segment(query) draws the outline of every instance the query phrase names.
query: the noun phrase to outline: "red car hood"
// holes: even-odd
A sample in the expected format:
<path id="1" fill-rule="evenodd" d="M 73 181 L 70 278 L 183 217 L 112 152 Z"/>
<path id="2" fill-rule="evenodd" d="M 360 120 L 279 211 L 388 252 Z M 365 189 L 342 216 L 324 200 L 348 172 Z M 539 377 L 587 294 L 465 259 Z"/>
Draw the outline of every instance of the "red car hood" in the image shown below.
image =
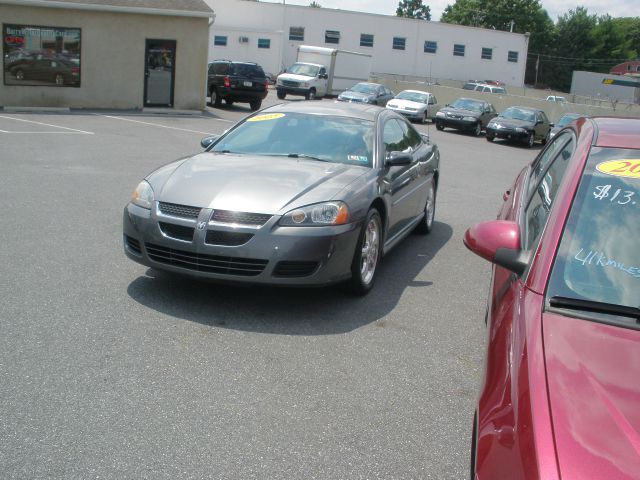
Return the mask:
<path id="1" fill-rule="evenodd" d="M 543 319 L 544 345 L 550 403 L 560 473 L 562 479 L 640 479 L 640 331 L 611 326 L 549 313 L 544 313 Z"/>

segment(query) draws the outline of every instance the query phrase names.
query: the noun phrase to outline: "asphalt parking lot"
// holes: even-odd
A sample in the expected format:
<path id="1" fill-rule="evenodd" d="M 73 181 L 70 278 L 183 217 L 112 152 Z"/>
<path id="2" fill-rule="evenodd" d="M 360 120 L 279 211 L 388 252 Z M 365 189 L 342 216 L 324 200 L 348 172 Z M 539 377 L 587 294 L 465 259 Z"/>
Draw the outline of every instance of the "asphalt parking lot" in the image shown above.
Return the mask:
<path id="1" fill-rule="evenodd" d="M 483 319 L 490 268 L 461 244 L 465 229 L 478 221 L 495 218 L 503 195 L 520 169 L 540 151 L 496 142 L 426 125 L 416 126 L 440 146 L 442 162 L 434 231 L 429 236 L 411 235 L 383 259 L 376 286 L 368 296 L 356 299 L 341 289 L 286 289 L 224 286 L 160 274 L 128 260 L 122 252 L 122 211 L 138 181 L 161 164 L 199 151 L 202 136 L 221 132 L 250 112 L 247 104 L 236 104 L 195 115 L 140 112 L 0 113 L 0 199 L 4 208 L 0 220 L 0 477 L 10 479 L 34 478 L 397 479 L 467 479 L 473 409 L 482 369 L 485 330 Z M 278 102 L 272 90 L 263 106 Z"/>

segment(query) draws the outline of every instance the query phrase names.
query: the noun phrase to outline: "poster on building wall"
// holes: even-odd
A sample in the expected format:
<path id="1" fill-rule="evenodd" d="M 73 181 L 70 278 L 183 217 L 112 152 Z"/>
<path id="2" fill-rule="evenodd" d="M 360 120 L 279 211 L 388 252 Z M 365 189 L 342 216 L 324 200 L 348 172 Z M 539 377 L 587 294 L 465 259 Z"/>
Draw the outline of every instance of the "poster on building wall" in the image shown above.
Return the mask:
<path id="1" fill-rule="evenodd" d="M 80 66 L 81 28 L 69 28 L 2 24 L 3 42 L 2 46 L 3 60 L 4 85 L 19 86 L 39 86 L 80 87 Z"/>

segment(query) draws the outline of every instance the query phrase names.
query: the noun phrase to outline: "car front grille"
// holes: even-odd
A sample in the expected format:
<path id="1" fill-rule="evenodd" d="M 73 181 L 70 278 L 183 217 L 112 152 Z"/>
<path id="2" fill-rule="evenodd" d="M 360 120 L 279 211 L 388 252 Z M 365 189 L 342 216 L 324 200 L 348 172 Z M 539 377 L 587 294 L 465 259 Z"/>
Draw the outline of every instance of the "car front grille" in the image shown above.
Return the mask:
<path id="1" fill-rule="evenodd" d="M 225 256 L 209 255 L 201 254 L 145 243 L 147 254 L 151 260 L 160 263 L 174 266 L 194 271 L 237 276 L 256 276 L 263 272 L 269 260 L 260 259 L 242 258 Z"/>
<path id="2" fill-rule="evenodd" d="M 248 242 L 254 235 L 250 233 L 232 232 L 209 230 L 206 235 L 205 243 L 210 245 L 233 246 L 239 246 Z"/>
<path id="3" fill-rule="evenodd" d="M 224 210 L 215 210 L 212 216 L 212 220 L 219 223 L 236 224 L 258 226 L 264 225 L 272 216 L 268 214 L 264 214 L 241 212 L 236 212 Z"/>
<path id="4" fill-rule="evenodd" d="M 273 276 L 278 277 L 303 277 L 308 276 L 315 272 L 318 267 L 318 262 L 312 261 L 281 261 L 276 266 L 273 273 Z"/>
<path id="5" fill-rule="evenodd" d="M 281 83 L 283 86 L 292 87 L 299 87 L 299 82 L 292 81 L 288 80 L 282 80 Z"/>
<path id="6" fill-rule="evenodd" d="M 161 213 L 172 216 L 188 218 L 196 218 L 200 215 L 201 208 L 197 207 L 175 204 L 163 202 L 159 202 L 159 209 Z"/>
<path id="7" fill-rule="evenodd" d="M 195 228 L 172 224 L 164 222 L 159 222 L 160 230 L 167 236 L 179 240 L 191 242 L 193 238 Z"/>

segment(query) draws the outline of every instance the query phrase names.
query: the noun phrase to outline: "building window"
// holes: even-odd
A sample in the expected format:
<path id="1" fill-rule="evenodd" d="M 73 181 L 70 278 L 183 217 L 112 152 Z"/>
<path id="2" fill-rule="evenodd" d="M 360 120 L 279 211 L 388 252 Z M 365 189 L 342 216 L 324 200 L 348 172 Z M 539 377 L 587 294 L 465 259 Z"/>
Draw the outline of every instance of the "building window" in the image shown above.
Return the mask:
<path id="1" fill-rule="evenodd" d="M 374 45 L 374 35 L 370 34 L 361 34 L 360 39 L 360 46 L 367 47 L 373 47 Z"/>
<path id="2" fill-rule="evenodd" d="M 2 28 L 4 67 L 4 85 L 30 85 L 60 87 L 80 87 L 81 33 L 81 28 L 68 28 L 3 24 Z"/>
<path id="3" fill-rule="evenodd" d="M 289 40 L 294 41 L 304 41 L 304 27 L 290 27 L 289 38 Z"/>
<path id="4" fill-rule="evenodd" d="M 490 60 L 492 59 L 492 48 L 482 48 L 481 58 L 483 59 Z"/>
<path id="5" fill-rule="evenodd" d="M 214 35 L 214 46 L 226 46 L 227 44 L 227 36 L 220 36 L 216 35 L 215 37 Z"/>
<path id="6" fill-rule="evenodd" d="M 516 51 L 509 51 L 508 54 L 508 61 L 511 62 L 517 63 L 518 61 L 518 52 Z"/>
<path id="7" fill-rule="evenodd" d="M 392 48 L 394 49 L 401 50 L 405 50 L 406 44 L 406 38 L 402 37 L 393 37 L 393 44 Z"/>
<path id="8" fill-rule="evenodd" d="M 465 45 L 459 44 L 454 44 L 453 55 L 456 56 L 465 56 Z"/>
<path id="9" fill-rule="evenodd" d="M 270 39 L 266 39 L 260 38 L 258 40 L 258 48 L 267 49 L 271 48 L 270 47 Z"/>
<path id="10" fill-rule="evenodd" d="M 427 53 L 431 53 L 435 54 L 437 51 L 437 42 L 435 41 L 425 41 L 424 44 L 424 52 Z"/>
<path id="11" fill-rule="evenodd" d="M 326 30 L 325 33 L 325 43 L 338 44 L 339 44 L 340 36 L 340 31 Z"/>

